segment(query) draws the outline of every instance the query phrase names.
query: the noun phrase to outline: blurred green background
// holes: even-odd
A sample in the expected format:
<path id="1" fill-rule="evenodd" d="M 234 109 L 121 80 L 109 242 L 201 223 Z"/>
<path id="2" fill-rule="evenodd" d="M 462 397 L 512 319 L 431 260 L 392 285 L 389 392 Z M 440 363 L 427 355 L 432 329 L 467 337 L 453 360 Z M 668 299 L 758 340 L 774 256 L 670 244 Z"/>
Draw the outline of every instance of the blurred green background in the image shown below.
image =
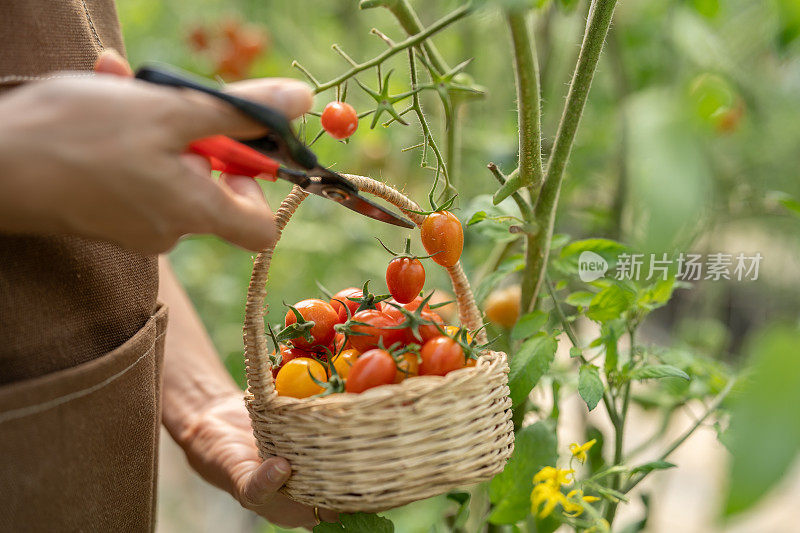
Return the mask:
<path id="1" fill-rule="evenodd" d="M 700 282 L 655 315 L 649 334 L 668 344 L 681 344 L 735 364 L 744 338 L 762 325 L 779 320 L 797 321 L 800 263 L 800 44 L 800 4 L 795 0 L 630 0 L 621 2 L 592 89 L 565 180 L 556 230 L 574 238 L 606 235 L 656 252 L 676 247 L 682 251 L 763 254 L 758 282 Z M 216 44 L 199 51 L 190 37 L 200 28 L 214 44 L 228 27 L 257 32 L 265 45 L 244 74 L 250 76 L 303 76 L 290 65 L 296 59 L 322 82 L 348 70 L 348 64 L 330 48 L 336 42 L 356 60 L 365 60 L 385 50 L 385 44 L 368 31 L 375 26 L 397 41 L 404 35 L 386 10 L 359 11 L 357 1 L 177 0 L 119 0 L 118 7 L 129 57 L 134 67 L 148 61 L 163 61 L 212 78 L 220 69 L 221 53 Z M 496 2 L 486 1 L 478 11 L 433 39 L 451 66 L 474 56 L 466 72 L 487 89 L 487 97 L 462 106 L 460 164 L 451 171 L 460 193 L 458 216 L 465 221 L 497 186 L 485 166 L 492 160 L 507 172 L 515 168 L 517 143 L 515 97 L 507 31 Z M 390 247 L 399 248 L 406 233 L 371 221 L 321 199 L 309 198 L 299 210 L 278 244 L 267 293 L 273 322 L 281 319 L 281 304 L 319 295 L 316 280 L 333 291 L 371 279 L 377 292 L 385 290 L 383 275 L 387 257 L 374 238 L 378 236 Z M 183 240 L 170 255 L 231 374 L 243 384 L 241 324 L 253 255 L 212 238 L 196 237 Z M 367 118 L 347 144 L 323 135 L 313 146 L 321 160 L 339 170 L 386 180 L 422 204 L 434 174 L 420 167 L 420 149 L 401 151 L 421 142 L 414 116 L 407 116 L 411 125 L 369 128 Z M 545 151 L 554 137 L 585 20 L 586 1 L 543 2 L 535 22 L 542 74 Z M 429 531 L 443 503 L 441 499 L 396 512 L 398 531 Z M 480 225 L 466 230 L 465 269 L 474 277 L 493 245 Z M 455 1 L 415 1 L 424 25 L 436 20 L 458 5 Z M 400 53 L 389 64 L 395 68 L 393 93 L 408 90 L 407 56 Z M 427 93 L 422 100 L 438 138 L 442 139 L 440 105 Z M 369 99 L 355 84 L 349 85 L 347 99 L 358 109 L 368 109 Z M 268 183 L 263 188 L 274 209 L 289 189 L 284 185 Z M 429 267 L 428 288 L 447 288 L 443 270 Z M 311 115 L 302 129 L 309 141 L 319 132 L 319 120 Z M 332 90 L 316 96 L 315 111 L 337 96 Z M 374 73 L 366 72 L 358 79 L 375 88 Z"/>

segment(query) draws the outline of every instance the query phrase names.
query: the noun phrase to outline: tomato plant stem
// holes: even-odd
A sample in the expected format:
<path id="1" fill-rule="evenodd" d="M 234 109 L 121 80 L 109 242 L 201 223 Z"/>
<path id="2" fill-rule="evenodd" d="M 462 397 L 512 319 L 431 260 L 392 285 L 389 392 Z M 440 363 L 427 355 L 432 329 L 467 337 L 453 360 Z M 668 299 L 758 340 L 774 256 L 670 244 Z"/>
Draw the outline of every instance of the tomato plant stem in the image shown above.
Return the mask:
<path id="1" fill-rule="evenodd" d="M 548 163 L 544 179 L 534 209 L 535 232 L 527 238 L 526 266 L 523 278 L 523 310 L 533 310 L 545 275 L 557 205 L 564 173 L 601 51 L 611 22 L 616 0 L 596 0 L 592 3 L 581 48 L 554 144 Z"/>
<path id="2" fill-rule="evenodd" d="M 424 29 L 419 18 L 407 0 L 394 0 L 393 2 L 389 2 L 386 6 L 409 36 L 411 36 L 421 33 Z M 450 70 L 448 65 L 433 43 L 425 39 L 421 44 L 432 66 L 441 74 Z"/>
<path id="3" fill-rule="evenodd" d="M 315 86 L 314 92 L 316 94 L 337 86 L 361 72 L 381 64 L 394 55 L 401 51 L 424 42 L 431 36 L 470 13 L 472 6 L 468 3 L 454 10 L 434 23 L 426 29 L 400 42 L 396 43 L 385 51 L 371 59 L 362 63 L 358 63 L 345 73 L 325 83 L 318 83 L 313 78 L 309 78 Z M 308 72 L 296 62 L 292 64 L 304 73 Z"/>
<path id="4" fill-rule="evenodd" d="M 541 113 L 539 71 L 534 39 L 528 23 L 525 10 L 514 9 L 508 12 L 507 19 L 512 41 L 518 105 L 519 147 L 519 181 L 521 185 L 530 188 L 532 196 L 541 184 L 543 177 L 541 147 Z"/>

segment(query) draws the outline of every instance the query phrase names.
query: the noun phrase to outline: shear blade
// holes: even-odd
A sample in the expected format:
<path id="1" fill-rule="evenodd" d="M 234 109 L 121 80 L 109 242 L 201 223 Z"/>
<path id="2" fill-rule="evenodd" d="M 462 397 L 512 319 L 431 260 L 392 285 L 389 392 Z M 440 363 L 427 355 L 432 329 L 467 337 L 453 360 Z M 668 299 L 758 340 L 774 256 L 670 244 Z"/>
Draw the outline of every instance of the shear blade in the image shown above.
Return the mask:
<path id="1" fill-rule="evenodd" d="M 359 195 L 358 193 L 349 191 L 344 188 L 337 185 L 327 184 L 315 180 L 303 188 L 310 193 L 315 194 L 334 201 L 354 211 L 371 218 L 387 223 L 406 228 L 412 229 L 415 227 L 412 222 L 391 212 L 387 209 Z"/>

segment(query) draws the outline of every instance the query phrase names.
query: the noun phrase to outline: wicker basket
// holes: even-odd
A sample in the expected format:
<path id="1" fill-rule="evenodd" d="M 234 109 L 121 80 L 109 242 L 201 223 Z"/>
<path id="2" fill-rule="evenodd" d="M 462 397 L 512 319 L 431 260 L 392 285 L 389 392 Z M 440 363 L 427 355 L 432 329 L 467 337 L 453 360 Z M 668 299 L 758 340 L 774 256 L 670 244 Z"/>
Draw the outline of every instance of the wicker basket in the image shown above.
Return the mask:
<path id="1" fill-rule="evenodd" d="M 343 512 L 376 512 L 446 492 L 454 488 L 486 480 L 503 470 L 514 444 L 507 376 L 508 370 L 506 354 L 484 351 L 475 367 L 456 370 L 443 377 L 427 376 L 405 380 L 401 384 L 377 387 L 360 394 L 337 394 L 321 398 L 299 399 L 278 396 L 275 391 L 264 328 L 266 282 L 274 249 L 266 249 L 257 256 L 248 291 L 244 332 L 248 387 L 246 401 L 261 457 L 282 456 L 292 464 L 293 474 L 281 491 L 298 502 Z M 456 296 L 461 323 L 472 330 L 481 326 L 481 317 L 460 263 L 448 269 Z M 347 175 L 360 190 L 379 196 L 403 210 L 418 225 L 424 218 L 406 210 L 421 210 L 418 206 L 393 188 L 369 178 Z M 296 186 L 282 203 L 276 214 L 278 232 L 282 230 L 307 193 Z"/>

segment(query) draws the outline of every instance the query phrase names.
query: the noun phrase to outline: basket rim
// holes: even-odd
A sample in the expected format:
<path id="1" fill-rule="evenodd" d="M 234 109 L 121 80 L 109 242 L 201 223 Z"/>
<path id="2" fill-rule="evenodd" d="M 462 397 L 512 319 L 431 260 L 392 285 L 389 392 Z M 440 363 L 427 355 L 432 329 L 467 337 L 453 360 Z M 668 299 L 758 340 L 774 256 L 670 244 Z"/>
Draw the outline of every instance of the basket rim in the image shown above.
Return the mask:
<path id="1" fill-rule="evenodd" d="M 396 383 L 378 386 L 359 393 L 342 392 L 323 396 L 314 396 L 306 398 L 296 398 L 288 396 L 279 396 L 275 390 L 269 397 L 268 401 L 253 409 L 258 412 L 267 412 L 271 410 L 298 407 L 310 409 L 317 407 L 328 406 L 333 403 L 353 405 L 400 395 L 413 390 L 418 397 L 424 395 L 426 390 L 430 390 L 471 376 L 477 377 L 495 372 L 508 373 L 508 357 L 505 352 L 486 350 L 480 354 L 475 367 L 466 367 L 454 370 L 443 376 L 433 375 L 419 376 Z M 249 386 L 244 397 L 248 400 L 254 400 L 255 396 Z"/>

